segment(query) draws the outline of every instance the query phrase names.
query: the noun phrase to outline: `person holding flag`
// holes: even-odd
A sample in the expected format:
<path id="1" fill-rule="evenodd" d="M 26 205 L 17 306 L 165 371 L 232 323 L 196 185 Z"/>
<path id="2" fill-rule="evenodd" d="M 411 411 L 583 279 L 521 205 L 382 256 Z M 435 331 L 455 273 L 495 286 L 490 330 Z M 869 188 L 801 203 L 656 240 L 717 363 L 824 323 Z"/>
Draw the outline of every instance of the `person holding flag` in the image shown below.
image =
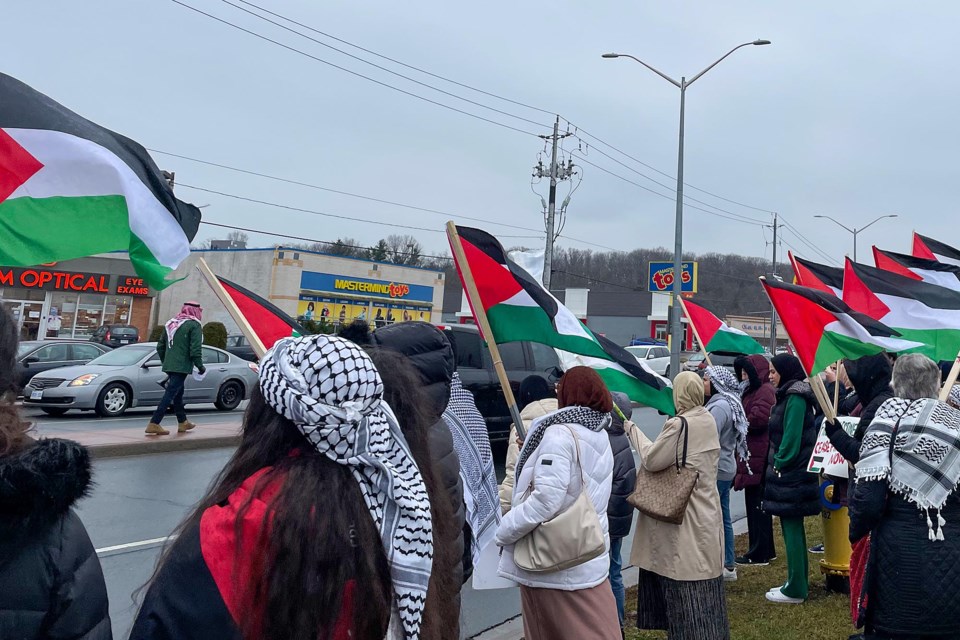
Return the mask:
<path id="1" fill-rule="evenodd" d="M 204 375 L 206 371 L 202 358 L 202 328 L 200 324 L 202 309 L 198 302 L 189 301 L 184 303 L 179 314 L 167 322 L 157 346 L 157 351 L 162 363 L 162 370 L 169 376 L 165 385 L 165 392 L 145 431 L 146 435 L 169 435 L 169 431 L 163 428 L 160 424 L 169 407 L 173 406 L 178 423 L 178 433 L 184 433 L 193 429 L 196 425 L 188 420 L 185 411 L 183 398 L 186 379 L 195 369 L 200 376 Z"/>

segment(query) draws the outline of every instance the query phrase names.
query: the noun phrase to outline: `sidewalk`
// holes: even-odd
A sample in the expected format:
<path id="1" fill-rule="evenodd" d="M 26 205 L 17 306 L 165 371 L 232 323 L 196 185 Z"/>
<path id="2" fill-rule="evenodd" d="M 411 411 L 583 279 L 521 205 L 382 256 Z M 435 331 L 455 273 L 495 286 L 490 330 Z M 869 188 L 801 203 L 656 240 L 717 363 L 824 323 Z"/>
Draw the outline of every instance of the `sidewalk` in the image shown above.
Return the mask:
<path id="1" fill-rule="evenodd" d="M 66 438 L 79 442 L 89 449 L 94 458 L 105 458 L 236 446 L 239 441 L 240 425 L 235 422 L 200 423 L 193 431 L 178 434 L 175 423 L 168 436 L 148 436 L 144 434 L 143 426 L 115 427 L 104 429 L 91 429 L 79 426 L 73 427 L 68 424 L 42 425 L 32 432 L 33 437 L 57 437 Z"/>

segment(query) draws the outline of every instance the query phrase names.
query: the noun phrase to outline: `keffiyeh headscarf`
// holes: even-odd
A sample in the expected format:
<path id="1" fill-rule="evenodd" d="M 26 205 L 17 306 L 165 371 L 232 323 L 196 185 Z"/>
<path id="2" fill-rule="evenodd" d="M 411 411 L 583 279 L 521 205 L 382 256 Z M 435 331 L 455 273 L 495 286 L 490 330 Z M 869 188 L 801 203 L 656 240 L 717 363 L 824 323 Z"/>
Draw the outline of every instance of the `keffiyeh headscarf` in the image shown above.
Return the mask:
<path id="1" fill-rule="evenodd" d="M 388 638 L 412 640 L 419 637 L 423 609 L 432 567 L 433 547 L 429 497 L 421 475 L 391 408 L 382 400 L 383 386 L 380 376 L 369 356 L 353 343 L 333 336 L 318 335 L 301 338 L 282 338 L 262 359 L 260 365 L 260 385 L 266 402 L 298 427 L 310 444 L 332 461 L 349 468 L 358 484 L 369 512 L 379 530 L 390 569 L 394 597 Z"/>
<path id="2" fill-rule="evenodd" d="M 167 322 L 165 326 L 168 344 L 172 346 L 176 331 L 186 322 L 190 320 L 195 320 L 200 323 L 202 316 L 202 306 L 197 302 L 189 301 L 184 303 L 179 314 Z"/>
<path id="3" fill-rule="evenodd" d="M 882 404 L 863 439 L 860 459 L 856 466 L 857 480 L 886 480 L 891 490 L 915 505 L 926 515 L 930 541 L 942 541 L 945 521 L 940 512 L 947 500 L 957 489 L 960 477 L 960 412 L 946 404 L 930 398 L 911 401 L 903 398 L 892 398 Z M 890 446 L 894 437 L 892 452 Z"/>
<path id="4" fill-rule="evenodd" d="M 736 447 L 739 458 L 744 462 L 748 461 L 750 456 L 747 441 L 747 435 L 749 424 L 741 399 L 740 386 L 734 374 L 729 369 L 718 366 L 708 366 L 705 371 L 705 376 L 709 378 L 712 390 L 723 401 L 727 402 L 731 409 L 733 415 L 736 432 Z"/>

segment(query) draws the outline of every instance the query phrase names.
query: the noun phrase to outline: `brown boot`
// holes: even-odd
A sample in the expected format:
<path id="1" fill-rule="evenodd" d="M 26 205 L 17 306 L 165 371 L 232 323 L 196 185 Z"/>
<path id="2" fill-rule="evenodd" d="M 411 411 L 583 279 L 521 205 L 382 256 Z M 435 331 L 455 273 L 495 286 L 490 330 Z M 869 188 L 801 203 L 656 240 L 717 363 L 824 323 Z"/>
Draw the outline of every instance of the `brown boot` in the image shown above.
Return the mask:
<path id="1" fill-rule="evenodd" d="M 193 429 L 197 426 L 188 420 L 185 421 L 180 422 L 178 426 L 178 432 L 183 433 Z"/>
<path id="2" fill-rule="evenodd" d="M 147 427 L 145 431 L 145 435 L 169 435 L 170 432 L 158 424 L 150 422 Z"/>

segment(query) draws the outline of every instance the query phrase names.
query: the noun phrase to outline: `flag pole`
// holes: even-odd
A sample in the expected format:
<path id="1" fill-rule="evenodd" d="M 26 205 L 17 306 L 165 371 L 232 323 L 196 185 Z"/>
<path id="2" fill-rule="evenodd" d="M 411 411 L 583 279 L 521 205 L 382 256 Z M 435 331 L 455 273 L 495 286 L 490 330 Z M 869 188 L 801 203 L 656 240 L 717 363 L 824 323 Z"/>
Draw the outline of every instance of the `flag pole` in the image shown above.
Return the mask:
<path id="1" fill-rule="evenodd" d="M 481 302 L 480 296 L 454 222 L 449 221 L 446 226 L 447 235 L 456 263 L 459 267 L 468 300 L 483 337 L 486 341 L 503 394 L 518 435 L 522 441 L 525 437 L 525 431 L 518 407 L 504 366 L 484 309 Z"/>
<path id="2" fill-rule="evenodd" d="M 262 358 L 266 352 L 266 348 L 236 304 L 219 281 L 202 256 L 198 258 L 197 269 L 238 326 L 240 330 L 251 346 L 258 359 Z"/>
<path id="3" fill-rule="evenodd" d="M 960 375 L 960 353 L 958 353 L 957 357 L 956 357 L 946 380 L 940 394 L 939 400 L 942 402 L 946 402 L 955 383 Z"/>
<path id="4" fill-rule="evenodd" d="M 708 366 L 713 366 L 705 345 L 700 336 L 697 328 L 692 318 L 688 312 L 687 308 L 682 296 L 678 297 L 681 307 L 684 313 L 688 318 L 690 327 L 691 327 L 695 338 L 701 349 L 704 353 L 705 359 Z"/>
<path id="5" fill-rule="evenodd" d="M 836 375 L 834 383 L 835 385 L 833 402 L 834 404 L 835 410 L 839 411 L 839 389 L 840 385 L 839 376 L 840 367 L 842 366 L 842 360 L 838 360 L 836 364 Z"/>

